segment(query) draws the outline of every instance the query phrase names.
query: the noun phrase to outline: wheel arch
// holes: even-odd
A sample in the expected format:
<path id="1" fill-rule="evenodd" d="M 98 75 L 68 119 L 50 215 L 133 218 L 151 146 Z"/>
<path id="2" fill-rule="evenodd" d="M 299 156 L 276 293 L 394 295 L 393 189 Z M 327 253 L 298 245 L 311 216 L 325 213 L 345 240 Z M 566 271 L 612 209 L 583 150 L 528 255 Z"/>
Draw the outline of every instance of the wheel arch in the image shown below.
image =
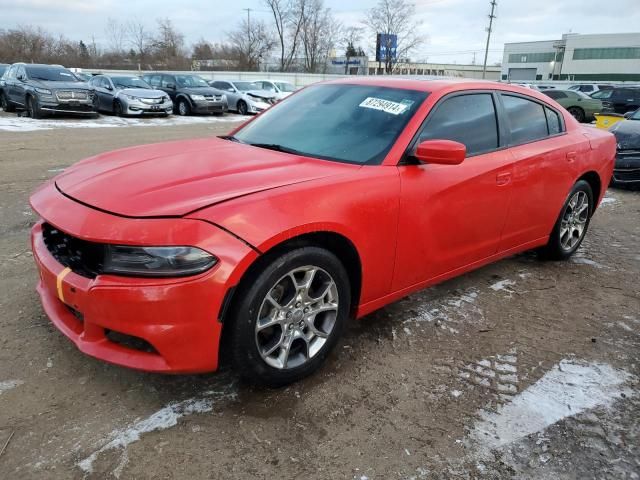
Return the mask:
<path id="1" fill-rule="evenodd" d="M 231 307 L 237 299 L 236 294 L 245 285 L 249 282 L 267 265 L 279 256 L 297 248 L 313 246 L 325 249 L 334 254 L 344 266 L 350 282 L 351 292 L 350 314 L 354 314 L 359 304 L 362 285 L 362 265 L 360 255 L 352 241 L 342 234 L 332 231 L 316 231 L 301 234 L 282 241 L 272 246 L 255 259 L 243 273 L 236 287 L 230 289 L 225 300 L 225 305 Z M 229 308 L 222 307 L 224 311 L 221 320 L 224 321 Z"/>
<path id="2" fill-rule="evenodd" d="M 575 182 L 582 180 L 586 181 L 590 186 L 593 194 L 594 206 L 592 210 L 591 214 L 593 214 L 595 210 L 595 205 L 598 201 L 602 192 L 602 182 L 599 175 L 596 171 L 588 171 L 578 178 Z"/>

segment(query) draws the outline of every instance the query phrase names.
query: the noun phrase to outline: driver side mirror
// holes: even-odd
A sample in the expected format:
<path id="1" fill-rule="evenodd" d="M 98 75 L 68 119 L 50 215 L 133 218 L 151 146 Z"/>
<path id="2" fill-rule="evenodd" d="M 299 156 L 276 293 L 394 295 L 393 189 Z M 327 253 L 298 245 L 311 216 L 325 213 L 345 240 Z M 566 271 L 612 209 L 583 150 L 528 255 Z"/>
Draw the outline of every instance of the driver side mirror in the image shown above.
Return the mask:
<path id="1" fill-rule="evenodd" d="M 16 78 L 20 81 L 26 81 L 26 76 L 24 74 L 20 73 L 21 74 L 18 74 Z"/>
<path id="2" fill-rule="evenodd" d="M 461 143 L 449 140 L 426 140 L 419 144 L 413 156 L 422 163 L 428 164 L 455 165 L 462 163 L 466 156 L 466 146 Z"/>
<path id="3" fill-rule="evenodd" d="M 632 117 L 632 115 L 636 112 L 632 111 L 630 111 L 625 113 L 624 113 L 623 117 L 626 119 L 628 119 Z"/>
<path id="4" fill-rule="evenodd" d="M 175 90 L 176 88 L 176 84 L 172 83 L 168 83 L 166 87 L 167 88 L 171 90 Z"/>

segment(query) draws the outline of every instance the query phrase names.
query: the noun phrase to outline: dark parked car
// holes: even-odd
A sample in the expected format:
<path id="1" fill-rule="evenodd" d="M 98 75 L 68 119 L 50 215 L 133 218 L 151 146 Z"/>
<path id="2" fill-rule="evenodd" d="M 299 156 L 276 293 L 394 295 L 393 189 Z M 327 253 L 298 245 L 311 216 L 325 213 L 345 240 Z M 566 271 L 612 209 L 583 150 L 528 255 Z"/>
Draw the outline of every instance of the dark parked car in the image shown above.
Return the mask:
<path id="1" fill-rule="evenodd" d="M 159 90 L 154 89 L 139 77 L 130 75 L 99 75 L 92 78 L 90 84 L 95 88 L 94 107 L 99 111 L 105 111 L 114 113 L 119 116 L 130 115 L 170 115 L 173 110 L 173 103 L 167 94 Z"/>
<path id="2" fill-rule="evenodd" d="M 191 74 L 161 74 L 156 73 L 144 75 L 142 79 L 155 88 L 163 91 L 169 95 L 173 102 L 174 106 L 174 111 L 180 115 L 189 115 L 193 113 L 205 113 L 223 114 L 228 110 L 227 99 L 224 93 L 212 87 L 202 78 L 197 75 Z"/>
<path id="3" fill-rule="evenodd" d="M 615 135 L 617 143 L 617 148 L 616 161 L 613 174 L 612 185 L 619 186 L 640 187 L 640 109 L 631 114 L 627 114 L 627 119 L 615 124 L 610 130 Z"/>
<path id="4" fill-rule="evenodd" d="M 7 64 L 1 64 L 0 62 L 0 77 L 2 77 L 5 71 L 8 69 L 9 65 Z"/>
<path id="5" fill-rule="evenodd" d="M 24 109 L 31 118 L 39 118 L 46 114 L 53 114 L 58 113 L 71 114 L 96 115 L 93 105 L 93 89 L 85 82 L 79 81 L 74 74 L 62 66 L 17 63 L 10 66 L 3 76 L 3 84 L 0 91 L 0 100 L 3 110 L 10 111 L 17 109 Z"/>
<path id="6" fill-rule="evenodd" d="M 613 112 L 623 114 L 637 110 L 640 106 L 640 88 L 633 86 L 635 87 L 616 87 L 612 89 L 598 91 L 590 96 L 603 102 L 604 112 Z"/>

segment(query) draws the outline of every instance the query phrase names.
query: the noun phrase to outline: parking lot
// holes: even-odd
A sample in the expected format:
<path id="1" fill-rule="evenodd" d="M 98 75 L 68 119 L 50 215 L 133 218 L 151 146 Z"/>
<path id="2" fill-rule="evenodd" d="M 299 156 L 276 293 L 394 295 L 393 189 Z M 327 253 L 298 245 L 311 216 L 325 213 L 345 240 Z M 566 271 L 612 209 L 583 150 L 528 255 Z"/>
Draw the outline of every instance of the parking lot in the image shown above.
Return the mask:
<path id="1" fill-rule="evenodd" d="M 316 375 L 282 390 L 247 388 L 226 368 L 217 374 L 194 376 L 166 376 L 141 373 L 105 364 L 81 354 L 45 318 L 34 289 L 37 275 L 29 248 L 29 229 L 35 220 L 27 202 L 30 191 L 74 162 L 97 153 L 131 145 L 224 134 L 243 119 L 237 116 L 164 119 L 122 123 L 115 117 L 51 124 L 0 113 L 0 479 L 137 478 L 221 478 L 415 479 L 427 478 L 640 479 L 640 285 L 640 192 L 610 189 L 579 252 L 568 263 L 540 262 L 533 253 L 515 256 L 407 298 L 351 324 L 336 352 Z"/>

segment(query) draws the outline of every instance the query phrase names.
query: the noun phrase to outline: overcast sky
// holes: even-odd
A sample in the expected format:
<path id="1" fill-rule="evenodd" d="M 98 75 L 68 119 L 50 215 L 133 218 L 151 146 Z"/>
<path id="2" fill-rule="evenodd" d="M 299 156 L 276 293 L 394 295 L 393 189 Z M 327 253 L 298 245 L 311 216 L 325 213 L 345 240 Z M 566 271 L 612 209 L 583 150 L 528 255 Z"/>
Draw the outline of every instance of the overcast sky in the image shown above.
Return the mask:
<path id="1" fill-rule="evenodd" d="M 23 25 L 39 26 L 57 34 L 63 34 L 70 39 L 90 41 L 93 35 L 97 43 L 106 43 L 104 28 L 108 16 L 120 20 L 141 19 L 152 28 L 157 17 L 169 17 L 183 34 L 189 44 L 201 38 L 211 41 L 223 41 L 226 35 L 246 13 L 245 8 L 252 8 L 251 17 L 270 21 L 269 13 L 261 0 L 40 0 L 0 0 L 0 28 L 5 29 Z M 616 0 L 611 8 L 604 8 L 604 0 L 498 0 L 497 15 L 490 47 L 489 62 L 493 63 L 502 60 L 502 49 L 505 42 L 542 40 L 559 38 L 564 33 L 618 33 L 640 31 L 640 0 Z M 477 63 L 482 62 L 489 10 L 489 0 L 415 0 L 417 16 L 422 22 L 421 28 L 426 40 L 423 46 L 412 55 L 412 59 L 439 62 L 471 63 L 475 51 Z M 345 25 L 358 25 L 375 0 L 324 0 L 326 4 Z M 372 43 L 368 37 L 363 42 L 365 48 Z"/>

